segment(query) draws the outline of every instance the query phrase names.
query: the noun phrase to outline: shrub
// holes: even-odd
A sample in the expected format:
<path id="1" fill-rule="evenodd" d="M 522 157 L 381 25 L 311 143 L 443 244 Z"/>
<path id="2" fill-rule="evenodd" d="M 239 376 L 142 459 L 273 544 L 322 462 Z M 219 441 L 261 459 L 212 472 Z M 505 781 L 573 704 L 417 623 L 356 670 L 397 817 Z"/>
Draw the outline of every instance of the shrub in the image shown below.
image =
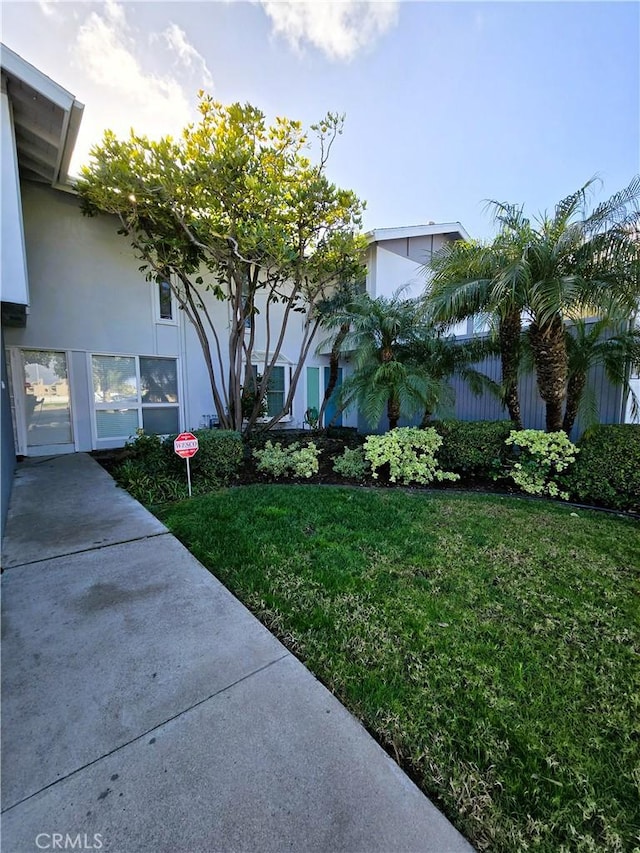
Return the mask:
<path id="1" fill-rule="evenodd" d="M 640 426 L 632 424 L 617 425 L 599 425 L 586 430 L 579 443 L 580 455 L 575 464 L 563 479 L 572 497 L 583 502 L 594 503 L 616 509 L 640 512 Z"/>
<path id="2" fill-rule="evenodd" d="M 353 449 L 345 448 L 341 456 L 335 458 L 333 464 L 333 470 L 340 476 L 350 479 L 361 481 L 365 479 L 370 470 L 370 466 L 364 455 L 364 450 L 362 447 Z"/>
<path id="3" fill-rule="evenodd" d="M 369 435 L 365 442 L 364 454 L 372 469 L 372 476 L 378 479 L 380 467 L 388 465 L 390 482 L 426 484 L 436 480 L 456 480 L 460 477 L 454 473 L 441 471 L 438 467 L 435 455 L 442 443 L 442 439 L 433 428 L 423 429 L 405 427 L 394 429 L 382 435 Z"/>
<path id="4" fill-rule="evenodd" d="M 137 500 L 145 504 L 162 503 L 168 501 L 181 499 L 188 497 L 188 492 L 186 480 L 183 484 L 174 476 L 159 472 L 153 474 L 146 471 L 140 462 L 130 459 L 121 464 L 114 472 L 114 477 L 119 485 L 125 489 Z"/>
<path id="5" fill-rule="evenodd" d="M 453 471 L 464 477 L 476 477 L 488 479 L 497 479 L 505 467 L 507 461 L 511 454 L 505 442 L 512 430 L 512 424 L 509 420 L 495 421 L 449 421 L 434 422 L 433 426 L 442 438 L 442 444 L 437 454 L 438 461 L 443 468 Z"/>
<path id="6" fill-rule="evenodd" d="M 509 445 L 515 445 L 520 451 L 518 461 L 513 464 L 511 476 L 515 483 L 524 491 L 530 494 L 566 498 L 570 497 L 566 491 L 561 491 L 556 480 L 556 475 L 566 470 L 575 460 L 578 450 L 563 431 L 551 433 L 530 429 L 511 432 L 505 443 Z"/>
<path id="7" fill-rule="evenodd" d="M 252 454 L 257 461 L 257 469 L 276 478 L 291 476 L 305 478 L 309 478 L 319 470 L 318 456 L 319 452 L 315 444 L 311 442 L 301 448 L 298 443 L 294 443 L 287 447 L 267 440 L 264 449 L 255 449 Z"/>
<path id="8" fill-rule="evenodd" d="M 143 503 L 159 503 L 169 500 L 181 499 L 187 496 L 187 484 L 184 461 L 175 454 L 173 447 L 174 435 L 165 439 L 139 431 L 135 439 L 127 444 L 128 459 L 114 470 L 115 481 Z M 237 478 L 243 457 L 242 439 L 239 433 L 219 430 L 199 430 L 194 433 L 199 442 L 199 450 L 190 461 L 193 494 L 202 494 L 228 484 Z"/>
<path id="9" fill-rule="evenodd" d="M 244 454 L 241 434 L 233 431 L 215 430 L 198 430 L 193 433 L 198 438 L 199 446 L 198 453 L 190 459 L 193 485 L 200 491 L 206 491 L 228 485 L 238 478 Z M 174 436 L 166 440 L 172 456 L 180 464 L 184 477 L 184 462 L 173 451 L 173 444 Z"/>

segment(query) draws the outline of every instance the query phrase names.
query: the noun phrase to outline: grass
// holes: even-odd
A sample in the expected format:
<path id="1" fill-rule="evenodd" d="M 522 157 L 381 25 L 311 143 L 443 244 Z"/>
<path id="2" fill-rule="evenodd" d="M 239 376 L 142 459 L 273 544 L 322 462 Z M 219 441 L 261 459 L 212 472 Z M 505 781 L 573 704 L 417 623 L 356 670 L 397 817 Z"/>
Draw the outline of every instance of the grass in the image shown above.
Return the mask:
<path id="1" fill-rule="evenodd" d="M 480 851 L 632 851 L 640 842 L 640 694 L 638 584 L 640 525 L 629 519 L 549 503 L 489 496 L 301 486 L 255 486 L 230 489 L 159 510 L 164 522 L 369 728 Z"/>

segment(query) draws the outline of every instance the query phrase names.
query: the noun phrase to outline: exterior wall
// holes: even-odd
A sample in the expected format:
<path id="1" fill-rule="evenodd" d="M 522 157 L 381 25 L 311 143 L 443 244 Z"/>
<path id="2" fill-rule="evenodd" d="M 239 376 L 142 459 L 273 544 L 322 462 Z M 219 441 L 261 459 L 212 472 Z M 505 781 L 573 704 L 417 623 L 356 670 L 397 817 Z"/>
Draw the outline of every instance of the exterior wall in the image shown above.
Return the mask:
<path id="1" fill-rule="evenodd" d="M 9 399 L 8 378 L 5 360 L 4 340 L 0 338 L 1 384 L 0 416 L 1 420 L 0 475 L 1 479 L 0 508 L 0 537 L 4 534 L 4 530 L 9 502 L 11 494 L 16 460 L 10 398 Z"/>
<path id="2" fill-rule="evenodd" d="M 1 169 L 1 220 L 2 224 L 1 241 L 1 298 L 3 302 L 25 305 L 29 304 L 29 291 L 25 253 L 25 245 L 22 224 L 22 212 L 14 128 L 10 105 L 7 94 L 3 90 L 0 103 L 1 115 L 0 127 L 1 139 L 0 149 Z"/>
<path id="3" fill-rule="evenodd" d="M 406 299 L 416 297 L 423 292 L 428 281 L 428 277 L 423 268 L 434 253 L 438 252 L 449 238 L 445 235 L 436 234 L 425 236 L 380 241 L 369 246 L 367 261 L 368 272 L 367 277 L 367 290 L 373 298 L 381 296 L 389 298 L 400 288 L 409 285 L 405 294 Z"/>

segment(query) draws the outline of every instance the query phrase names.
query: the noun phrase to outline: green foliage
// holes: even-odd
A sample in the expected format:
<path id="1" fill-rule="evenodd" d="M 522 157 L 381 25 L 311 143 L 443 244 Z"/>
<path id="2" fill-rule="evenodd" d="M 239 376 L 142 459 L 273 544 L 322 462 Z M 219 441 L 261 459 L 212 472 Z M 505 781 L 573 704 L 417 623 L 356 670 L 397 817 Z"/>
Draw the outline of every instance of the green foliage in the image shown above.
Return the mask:
<path id="1" fill-rule="evenodd" d="M 192 476 L 194 487 L 201 491 L 201 485 L 196 480 L 202 481 L 202 485 L 206 491 L 228 485 L 237 479 L 244 455 L 243 445 L 241 435 L 233 430 L 198 430 L 193 433 L 199 440 L 199 451 L 190 461 Z M 184 477 L 184 462 L 173 451 L 174 436 L 166 441 L 172 453 L 172 458 L 180 463 Z"/>
<path id="2" fill-rule="evenodd" d="M 169 436 L 164 440 L 139 430 L 134 440 L 126 445 L 129 457 L 113 472 L 116 482 L 145 504 L 161 503 L 165 501 L 181 499 L 187 496 L 187 481 L 184 461 L 175 454 L 173 447 L 174 436 Z M 243 446 L 241 437 L 237 432 L 218 430 L 198 430 L 193 433 L 198 438 L 199 450 L 190 460 L 193 494 L 201 494 L 228 485 L 237 479 L 243 457 Z"/>
<path id="3" fill-rule="evenodd" d="M 309 479 L 313 474 L 318 473 L 319 467 L 318 461 L 319 451 L 313 442 L 301 446 L 296 442 L 287 446 L 268 440 L 263 449 L 255 449 L 252 454 L 257 461 L 257 470 L 276 478 L 281 478 L 291 476 Z"/>
<path id="4" fill-rule="evenodd" d="M 580 454 L 575 464 L 563 479 L 564 484 L 573 497 L 582 502 L 593 503 L 617 509 L 640 513 L 640 425 L 626 424 L 622 425 L 599 425 L 586 431 L 579 442 Z"/>
<path id="5" fill-rule="evenodd" d="M 363 481 L 370 472 L 370 465 L 365 457 L 363 448 L 345 448 L 341 456 L 335 458 L 333 465 L 334 472 L 345 478 L 359 481 Z"/>
<path id="6" fill-rule="evenodd" d="M 182 483 L 174 476 L 159 470 L 154 473 L 147 471 L 142 463 L 131 459 L 122 463 L 114 472 L 114 477 L 117 483 L 131 494 L 136 500 L 148 505 L 183 499 L 188 496 L 188 491 L 186 479 Z"/>
<path id="7" fill-rule="evenodd" d="M 388 465 L 390 482 L 426 484 L 433 481 L 458 480 L 459 476 L 454 473 L 442 471 L 438 466 L 435 456 L 442 443 L 442 439 L 433 428 L 421 429 L 404 427 L 394 429 L 382 435 L 369 435 L 364 444 L 364 456 L 371 466 L 373 478 L 377 480 L 381 466 Z"/>
<path id="8" fill-rule="evenodd" d="M 433 427 L 442 438 L 442 444 L 437 453 L 438 461 L 443 468 L 453 471 L 464 477 L 476 477 L 484 479 L 497 479 L 502 473 L 510 454 L 505 442 L 513 429 L 511 421 L 465 421 L 448 420 L 433 423 Z"/>
<path id="9" fill-rule="evenodd" d="M 423 367 L 409 361 L 405 364 L 399 358 L 401 346 L 416 330 L 424 313 L 422 303 L 417 300 L 403 299 L 400 291 L 390 298 L 380 297 L 373 299 L 366 293 L 357 294 L 350 301 L 336 309 L 334 314 L 322 320 L 327 329 L 350 329 L 347 333 L 340 332 L 339 338 L 341 350 L 352 354 L 353 370 L 340 387 L 339 405 L 342 410 L 356 401 L 360 411 L 370 425 L 376 426 L 386 410 L 390 430 L 395 428 L 401 415 L 410 416 L 424 409 L 433 392 L 433 383 Z M 336 345 L 336 336 L 331 336 L 318 346 Z"/>
<path id="10" fill-rule="evenodd" d="M 566 500 L 570 497 L 568 492 L 560 490 L 556 476 L 566 470 L 574 461 L 579 451 L 563 431 L 548 433 L 538 430 L 512 431 L 504 444 L 513 445 L 520 450 L 519 460 L 513 464 L 511 476 L 515 483 L 527 493 L 537 495 L 548 495 L 552 497 L 560 497 Z"/>
<path id="11" fill-rule="evenodd" d="M 490 244 L 460 243 L 447 247 L 430 263 L 434 274 L 429 301 L 434 319 L 449 323 L 477 314 L 492 314 L 499 323 L 505 400 L 515 423 L 519 421 L 519 405 L 517 401 L 517 364 L 519 357 L 520 316 L 525 310 L 531 320 L 527 332 L 532 351 L 539 393 L 546 405 L 546 425 L 549 432 L 561 430 L 570 368 L 565 339 L 565 322 L 585 314 L 628 316 L 637 309 L 639 295 L 640 245 L 636 236 L 640 213 L 640 176 L 635 176 L 629 186 L 589 211 L 588 202 L 594 183 L 593 179 L 557 203 L 552 214 L 545 213 L 533 221 L 525 215 L 522 207 L 493 201 L 491 205 L 500 231 Z M 514 322 L 509 332 L 503 325 L 508 318 Z"/>
<path id="12" fill-rule="evenodd" d="M 306 409 L 304 416 L 304 423 L 308 425 L 310 429 L 314 430 L 318 429 L 319 423 L 319 413 L 317 407 L 310 407 Z"/>

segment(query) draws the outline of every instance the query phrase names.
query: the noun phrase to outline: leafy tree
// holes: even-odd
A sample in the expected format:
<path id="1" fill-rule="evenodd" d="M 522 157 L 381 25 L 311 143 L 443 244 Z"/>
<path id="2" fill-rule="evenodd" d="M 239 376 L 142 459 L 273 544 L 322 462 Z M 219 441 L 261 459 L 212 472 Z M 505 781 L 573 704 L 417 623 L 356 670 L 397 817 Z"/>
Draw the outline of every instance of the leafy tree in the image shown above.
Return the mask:
<path id="1" fill-rule="evenodd" d="M 208 371 L 214 403 L 222 428 L 240 429 L 243 421 L 243 388 L 252 364 L 258 364 L 260 379 L 246 428 L 250 430 L 263 413 L 263 402 L 293 316 L 303 319 L 298 356 L 282 411 L 270 420 L 272 426 L 290 409 L 302 368 L 321 320 L 316 304 L 327 297 L 336 283 L 362 278 L 364 238 L 358 234 L 363 206 L 353 192 L 336 187 L 327 177 L 326 168 L 332 145 L 342 131 L 343 119 L 332 113 L 311 128 L 317 136 L 319 153 L 314 164 L 308 154 L 309 140 L 300 123 L 279 117 L 269 128 L 261 111 L 250 105 L 223 106 L 201 93 L 198 123 L 186 127 L 179 139 L 164 137 L 156 142 L 132 132 L 126 141 L 107 131 L 101 144 L 93 148 L 91 164 L 84 168 L 78 187 L 85 214 L 104 212 L 118 216 L 121 234 L 127 237 L 142 262 L 141 270 L 150 281 L 169 280 L 179 305 L 196 331 Z M 218 323 L 204 292 L 229 305 L 230 322 Z"/>
<path id="2" fill-rule="evenodd" d="M 546 405 L 546 428 L 549 433 L 563 428 L 563 407 L 566 399 L 569 368 L 566 344 L 566 321 L 586 315 L 600 314 L 607 316 L 613 311 L 631 314 L 640 299 L 639 246 L 633 230 L 638 224 L 640 192 L 640 176 L 625 189 L 599 205 L 591 212 L 587 211 L 588 194 L 592 181 L 558 203 L 552 215 L 545 214 L 533 224 L 520 214 L 514 219 L 512 206 L 495 205 L 505 223 L 513 229 L 514 239 L 522 253 L 518 262 L 495 282 L 495 294 L 497 298 L 517 287 L 525 291 L 527 308 L 531 321 L 528 331 L 536 372 L 539 393 Z"/>

